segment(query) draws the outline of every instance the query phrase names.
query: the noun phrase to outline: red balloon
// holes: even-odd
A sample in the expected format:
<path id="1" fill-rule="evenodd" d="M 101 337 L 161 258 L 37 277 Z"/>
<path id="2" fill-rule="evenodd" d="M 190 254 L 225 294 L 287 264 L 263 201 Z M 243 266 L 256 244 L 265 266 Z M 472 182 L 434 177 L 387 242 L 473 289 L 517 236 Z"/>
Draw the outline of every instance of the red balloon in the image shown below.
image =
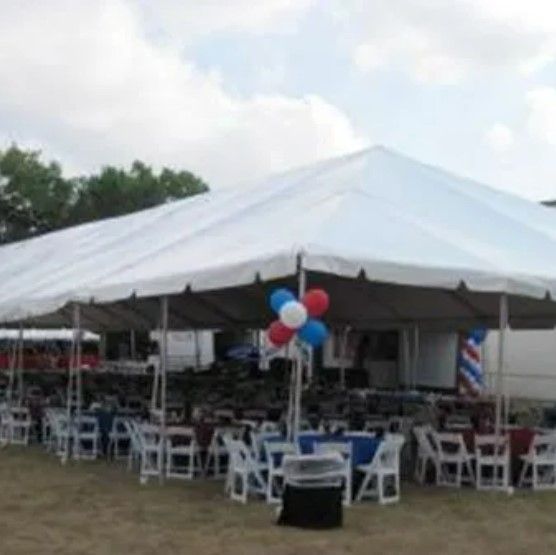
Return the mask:
<path id="1" fill-rule="evenodd" d="M 292 339 L 296 332 L 296 331 L 289 328 L 284 325 L 279 319 L 271 323 L 267 331 L 267 335 L 271 343 L 276 346 L 280 347 L 288 343 Z"/>
<path id="2" fill-rule="evenodd" d="M 329 309 L 329 295 L 322 289 L 309 289 L 302 298 L 302 302 L 305 306 L 310 317 L 320 317 Z"/>

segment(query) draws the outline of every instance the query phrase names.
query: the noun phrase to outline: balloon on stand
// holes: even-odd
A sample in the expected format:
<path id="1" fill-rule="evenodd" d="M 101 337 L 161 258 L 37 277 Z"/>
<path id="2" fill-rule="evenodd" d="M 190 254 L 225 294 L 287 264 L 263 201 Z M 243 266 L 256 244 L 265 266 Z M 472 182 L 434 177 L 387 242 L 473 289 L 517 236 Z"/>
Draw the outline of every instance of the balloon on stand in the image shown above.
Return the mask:
<path id="1" fill-rule="evenodd" d="M 277 347 L 281 347 L 288 343 L 293 337 L 296 331 L 287 327 L 279 320 L 274 320 L 270 325 L 267 331 L 267 336 L 269 340 L 273 345 Z"/>
<path id="2" fill-rule="evenodd" d="M 307 310 L 303 304 L 296 300 L 292 300 L 283 304 L 279 312 L 280 321 L 289 328 L 296 330 L 303 326 L 306 322 L 308 317 Z"/>
<path id="3" fill-rule="evenodd" d="M 284 304 L 290 301 L 295 301 L 296 299 L 295 295 L 287 288 L 280 288 L 273 291 L 270 297 L 270 305 L 273 311 L 277 314 L 281 311 L 280 310 Z"/>
<path id="4" fill-rule="evenodd" d="M 328 294 L 322 289 L 309 289 L 302 298 L 302 302 L 306 308 L 309 316 L 314 318 L 322 316 L 328 310 L 330 302 Z"/>
<path id="5" fill-rule="evenodd" d="M 324 323 L 322 321 L 314 319 L 309 319 L 303 327 L 297 331 L 299 339 L 313 347 L 318 347 L 322 345 L 329 335 L 328 330 Z"/>

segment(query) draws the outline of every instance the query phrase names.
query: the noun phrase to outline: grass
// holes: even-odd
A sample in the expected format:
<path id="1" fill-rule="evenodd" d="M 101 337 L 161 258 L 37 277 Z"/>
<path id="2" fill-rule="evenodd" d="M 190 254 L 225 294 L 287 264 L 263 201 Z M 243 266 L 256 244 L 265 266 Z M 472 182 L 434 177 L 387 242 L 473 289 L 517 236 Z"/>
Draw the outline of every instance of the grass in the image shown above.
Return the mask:
<path id="1" fill-rule="evenodd" d="M 469 490 L 457 491 L 405 485 L 401 503 L 395 506 L 379 507 L 371 502 L 345 510 L 345 526 L 340 530 L 316 532 L 279 527 L 274 524 L 274 509 L 256 500 L 244 506 L 233 503 L 223 496 L 221 483 L 209 481 L 153 483 L 140 487 L 137 477 L 116 464 L 78 462 L 62 467 L 57 459 L 36 449 L 7 448 L 0 451 L 0 555 L 63 554 L 140 554 L 249 555 L 406 554 L 551 554 L 556 553 L 556 493 L 518 493 L 511 498 L 503 494 L 481 493 Z"/>

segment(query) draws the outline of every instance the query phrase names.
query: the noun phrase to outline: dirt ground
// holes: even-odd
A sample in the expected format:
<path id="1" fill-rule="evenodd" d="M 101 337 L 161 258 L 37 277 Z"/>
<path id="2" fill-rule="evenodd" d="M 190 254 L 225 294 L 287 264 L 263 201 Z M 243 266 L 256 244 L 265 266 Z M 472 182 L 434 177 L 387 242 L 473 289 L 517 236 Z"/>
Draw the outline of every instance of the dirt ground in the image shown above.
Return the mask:
<path id="1" fill-rule="evenodd" d="M 6 448 L 0 451 L 0 555 L 65 554 L 170 554 L 267 555 L 382 554 L 552 554 L 556 553 L 556 493 L 519 493 L 512 497 L 503 494 L 479 493 L 470 490 L 458 491 L 406 485 L 399 506 L 380 507 L 371 502 L 346 509 L 344 526 L 341 530 L 316 532 L 276 527 L 274 510 L 258 500 L 243 506 L 233 503 L 223 496 L 221 483 L 201 480 L 192 483 L 168 482 L 162 487 L 156 481 L 141 487 L 135 474 L 128 473 L 122 466 L 104 462 L 79 462 L 63 467 L 56 458 L 37 449 Z"/>

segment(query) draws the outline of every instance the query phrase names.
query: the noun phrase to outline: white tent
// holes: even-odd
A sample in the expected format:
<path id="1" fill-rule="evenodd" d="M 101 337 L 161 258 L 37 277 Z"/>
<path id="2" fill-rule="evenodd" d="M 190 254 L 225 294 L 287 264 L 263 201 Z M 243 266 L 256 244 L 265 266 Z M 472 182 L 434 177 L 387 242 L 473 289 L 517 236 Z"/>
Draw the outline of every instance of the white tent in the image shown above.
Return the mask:
<path id="1" fill-rule="evenodd" d="M 461 328 L 479 323 L 493 327 L 498 323 L 500 292 L 509 294 L 511 324 L 531 328 L 556 324 L 556 255 L 556 219 L 552 210 L 417 162 L 381 147 L 376 147 L 351 155 L 331 160 L 236 189 L 208 193 L 127 216 L 82 225 L 0 248 L 0 321 L 27 321 L 38 326 L 64 326 L 72 323 L 70 303 L 81 303 L 81 321 L 84 328 L 96 330 L 156 326 L 160 321 L 159 296 L 172 296 L 168 316 L 170 328 L 253 326 L 267 323 L 271 316 L 266 306 L 267 291 L 277 282 L 296 284 L 300 265 L 306 272 L 308 284 L 328 287 L 332 300 L 329 321 L 367 327 L 418 322 L 420 326 Z"/>
<path id="2" fill-rule="evenodd" d="M 556 219 L 549 209 L 422 164 L 380 147 L 273 177 L 238 189 L 209 193 L 127 216 L 86 224 L 0 248 L 0 321 L 25 321 L 26 325 L 86 327 L 93 330 L 143 328 L 257 327 L 271 319 L 266 300 L 269 289 L 279 282 L 300 288 L 317 285 L 327 288 L 333 302 L 326 318 L 333 323 L 365 328 L 377 326 L 464 328 L 480 324 L 505 330 L 509 319 L 515 327 L 554 327 L 556 317 Z M 80 417 L 80 333 L 76 331 L 68 391 L 68 419 L 75 388 Z M 167 334 L 162 333 L 161 374 L 155 377 L 154 400 L 159 397 L 164 431 Z M 499 341 L 496 430 L 500 430 L 504 333 Z M 300 420 L 301 362 L 298 358 L 292 424 L 295 431 Z"/>

